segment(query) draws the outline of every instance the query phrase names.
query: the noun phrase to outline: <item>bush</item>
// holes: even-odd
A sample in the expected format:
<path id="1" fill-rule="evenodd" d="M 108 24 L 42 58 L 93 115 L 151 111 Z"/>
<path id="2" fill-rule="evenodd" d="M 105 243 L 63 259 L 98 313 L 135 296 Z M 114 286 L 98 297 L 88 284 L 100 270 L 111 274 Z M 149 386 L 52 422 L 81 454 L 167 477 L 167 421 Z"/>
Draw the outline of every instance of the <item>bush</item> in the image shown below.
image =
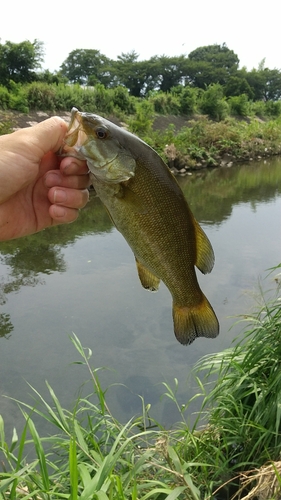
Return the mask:
<path id="1" fill-rule="evenodd" d="M 163 91 L 159 91 L 152 94 L 149 100 L 153 105 L 156 113 L 163 114 L 169 114 L 178 115 L 180 112 L 180 101 L 178 97 L 174 94 L 162 92 Z"/>
<path id="2" fill-rule="evenodd" d="M 240 116 L 245 117 L 249 115 L 250 111 L 250 107 L 248 99 L 248 97 L 246 94 L 242 94 L 239 96 L 233 96 L 228 99 L 228 103 L 230 107 L 230 114 L 236 116 Z"/>
<path id="3" fill-rule="evenodd" d="M 106 114 L 108 114 L 112 113 L 113 109 L 113 101 L 112 96 L 110 91 L 106 89 L 105 88 L 102 84 L 97 84 L 94 88 L 94 93 L 95 107 L 96 111 Z"/>
<path id="4" fill-rule="evenodd" d="M 135 117 L 128 120 L 130 130 L 134 133 L 139 134 L 141 137 L 148 133 L 152 130 L 153 119 L 154 113 L 154 107 L 152 102 L 148 100 L 142 100 L 136 104 L 136 113 Z"/>
<path id="5" fill-rule="evenodd" d="M 134 99 L 130 96 L 128 91 L 126 87 L 118 86 L 112 89 L 112 94 L 113 106 L 119 110 L 127 114 L 131 114 L 135 112 L 135 108 Z"/>
<path id="6" fill-rule="evenodd" d="M 281 114 L 281 101 L 267 101 L 265 104 L 266 115 L 274 117 L 279 117 Z"/>
<path id="7" fill-rule="evenodd" d="M 71 85 L 59 84 L 54 87 L 55 89 L 55 105 L 56 109 L 61 110 L 69 110 L 73 108 L 71 107 L 76 107 L 83 110 L 83 94 L 84 90 L 77 84 Z"/>
<path id="8" fill-rule="evenodd" d="M 10 94 L 10 108 L 24 113 L 28 112 L 29 110 L 25 87 L 23 86 L 19 83 L 15 83 L 14 81 L 10 80 L 9 84 Z"/>
<path id="9" fill-rule="evenodd" d="M 11 101 L 9 92 L 7 88 L 1 85 L 0 86 L 0 109 L 5 110 L 11 108 Z"/>
<path id="10" fill-rule="evenodd" d="M 202 89 L 193 88 L 186 86 L 187 87 L 180 86 L 174 87 L 171 90 L 172 94 L 176 95 L 178 97 L 180 105 L 180 114 L 189 115 L 193 115 L 196 110 L 198 97 Z"/>
<path id="11" fill-rule="evenodd" d="M 199 104 L 201 112 L 208 115 L 211 118 L 219 121 L 225 119 L 229 112 L 229 107 L 224 96 L 223 91 L 223 87 L 219 84 L 214 84 L 209 86 L 207 90 L 202 94 L 201 101 Z"/>
<path id="12" fill-rule="evenodd" d="M 55 110 L 56 106 L 55 92 L 54 88 L 50 85 L 46 83 L 42 82 L 34 82 L 26 86 L 26 97 L 28 105 L 31 109 L 38 110 L 44 110 L 44 111 L 48 110 L 52 111 Z"/>
<path id="13" fill-rule="evenodd" d="M 251 106 L 251 110 L 254 115 L 259 117 L 262 118 L 266 116 L 266 105 L 264 101 L 254 101 Z"/>

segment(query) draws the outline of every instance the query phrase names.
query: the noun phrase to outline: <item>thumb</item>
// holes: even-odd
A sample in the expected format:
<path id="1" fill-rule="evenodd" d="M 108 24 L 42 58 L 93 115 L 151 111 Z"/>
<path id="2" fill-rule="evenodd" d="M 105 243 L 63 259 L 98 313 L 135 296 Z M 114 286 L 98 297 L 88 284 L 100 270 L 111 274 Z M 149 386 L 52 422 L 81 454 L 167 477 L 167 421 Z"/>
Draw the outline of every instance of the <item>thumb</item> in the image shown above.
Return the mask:
<path id="1" fill-rule="evenodd" d="M 33 153 L 33 159 L 36 154 L 39 156 L 35 159 L 41 159 L 42 156 L 50 151 L 56 152 L 60 147 L 68 127 L 65 121 L 59 117 L 55 116 L 41 122 L 37 124 L 32 127 L 18 131 L 25 133 L 25 139 L 29 144 Z"/>
<path id="2" fill-rule="evenodd" d="M 6 135 L 0 137 L 0 203 L 24 187 L 33 182 L 38 174 L 39 166 L 44 155 L 50 152 L 56 152 L 60 147 L 67 130 L 67 124 L 60 117 L 52 117 L 34 126 L 22 129 L 10 134 Z"/>

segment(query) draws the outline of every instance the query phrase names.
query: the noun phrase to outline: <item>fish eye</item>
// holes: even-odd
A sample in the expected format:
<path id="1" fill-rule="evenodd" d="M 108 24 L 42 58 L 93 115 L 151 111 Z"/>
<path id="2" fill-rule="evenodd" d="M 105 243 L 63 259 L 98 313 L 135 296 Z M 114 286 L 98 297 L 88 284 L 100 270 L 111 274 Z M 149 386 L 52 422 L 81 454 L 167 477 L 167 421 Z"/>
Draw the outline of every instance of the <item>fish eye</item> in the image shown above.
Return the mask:
<path id="1" fill-rule="evenodd" d="M 107 131 L 102 127 L 97 127 L 95 133 L 96 131 L 96 136 L 100 139 L 105 139 L 107 136 Z"/>

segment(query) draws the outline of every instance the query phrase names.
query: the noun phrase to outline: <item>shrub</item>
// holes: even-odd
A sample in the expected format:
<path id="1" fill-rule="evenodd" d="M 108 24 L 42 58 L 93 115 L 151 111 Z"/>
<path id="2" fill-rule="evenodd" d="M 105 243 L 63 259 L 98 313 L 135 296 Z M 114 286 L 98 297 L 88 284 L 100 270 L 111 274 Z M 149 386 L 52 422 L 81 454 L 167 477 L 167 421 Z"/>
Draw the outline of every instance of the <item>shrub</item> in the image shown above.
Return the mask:
<path id="1" fill-rule="evenodd" d="M 223 94 L 223 87 L 219 84 L 214 84 L 209 86 L 207 90 L 202 94 L 201 101 L 199 105 L 202 113 L 207 114 L 211 118 L 219 121 L 225 119 L 229 112 L 229 107 Z"/>
<path id="2" fill-rule="evenodd" d="M 149 99 L 153 105 L 156 113 L 163 114 L 169 114 L 178 115 L 180 112 L 180 101 L 177 95 L 171 93 L 167 93 L 160 91 L 157 92 L 152 94 L 152 95 Z"/>
<path id="3" fill-rule="evenodd" d="M 119 109 L 123 112 L 127 114 L 131 114 L 135 112 L 135 108 L 134 99 L 130 96 L 128 91 L 127 88 L 120 86 L 116 87 L 112 89 L 112 94 L 113 106 Z"/>
<path id="4" fill-rule="evenodd" d="M 96 111 L 106 114 L 108 114 L 112 113 L 113 109 L 113 101 L 112 96 L 109 90 L 105 89 L 105 87 L 101 84 L 97 84 L 94 88 L 94 93 L 95 107 Z"/>
<path id="5" fill-rule="evenodd" d="M 200 95 L 201 89 L 193 88 L 187 86 L 185 87 L 182 86 L 172 87 L 171 92 L 178 97 L 180 105 L 180 114 L 191 115 L 195 113 L 197 105 L 198 97 Z"/>
<path id="6" fill-rule="evenodd" d="M 42 82 L 34 82 L 26 86 L 26 97 L 28 104 L 31 109 L 38 110 L 55 110 L 56 106 L 55 92 L 54 88 L 50 85 L 46 83 Z"/>
<path id="7" fill-rule="evenodd" d="M 266 115 L 274 117 L 279 117 L 281 114 L 281 101 L 267 101 L 265 104 Z"/>
<path id="8" fill-rule="evenodd" d="M 28 102 L 26 94 L 26 90 L 24 86 L 23 86 L 19 83 L 15 83 L 14 81 L 10 80 L 9 84 L 10 92 L 10 108 L 25 113 L 29 111 Z"/>
<path id="9" fill-rule="evenodd" d="M 10 108 L 11 106 L 10 100 L 11 101 L 9 92 L 7 88 L 1 85 L 0 86 L 0 109 L 5 110 Z"/>
<path id="10" fill-rule="evenodd" d="M 254 115 L 259 117 L 262 118 L 266 116 L 266 105 L 264 101 L 254 101 L 251 106 L 251 110 Z"/>
<path id="11" fill-rule="evenodd" d="M 69 110 L 73 107 L 76 107 L 82 110 L 83 106 L 83 94 L 84 90 L 77 84 L 71 85 L 59 84 L 54 86 L 55 92 L 55 108 L 59 110 Z"/>
<path id="12" fill-rule="evenodd" d="M 152 102 L 148 100 L 142 100 L 136 104 L 136 113 L 135 117 L 128 120 L 130 130 L 134 133 L 138 134 L 142 136 L 148 133 L 152 130 L 153 119 L 154 113 L 154 107 Z"/>
<path id="13" fill-rule="evenodd" d="M 245 117 L 249 115 L 250 109 L 249 100 L 248 102 L 248 97 L 246 94 L 242 94 L 238 96 L 233 96 L 228 99 L 228 103 L 230 107 L 230 114 L 233 115 Z"/>

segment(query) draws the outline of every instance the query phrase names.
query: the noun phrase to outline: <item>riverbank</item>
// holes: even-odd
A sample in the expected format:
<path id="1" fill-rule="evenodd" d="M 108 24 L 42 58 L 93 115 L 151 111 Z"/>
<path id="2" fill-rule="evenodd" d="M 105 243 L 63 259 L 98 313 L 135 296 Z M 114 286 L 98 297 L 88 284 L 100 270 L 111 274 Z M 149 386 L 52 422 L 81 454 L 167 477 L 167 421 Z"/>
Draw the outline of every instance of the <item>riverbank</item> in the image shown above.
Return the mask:
<path id="1" fill-rule="evenodd" d="M 231 348 L 223 352 L 206 356 L 194 367 L 194 379 L 197 383 L 197 394 L 192 399 L 199 398 L 203 401 L 194 426 L 187 425 L 191 400 L 182 405 L 177 402 L 177 380 L 173 388 L 164 383 L 165 397 L 172 401 L 178 409 L 182 421 L 172 430 L 166 430 L 150 417 L 151 405 L 143 400 L 143 413 L 124 424 L 114 419 L 106 399 L 107 389 L 103 388 L 99 379 L 99 368 L 92 370 L 91 351 L 83 347 L 75 334 L 71 339 L 90 380 L 90 394 L 86 397 L 78 397 L 72 412 L 63 408 L 53 389 L 47 384 L 50 403 L 33 389 L 37 403 L 33 406 L 20 404 L 26 423 L 22 436 L 18 437 L 15 430 L 11 444 L 6 441 L 3 421 L 0 417 L 0 450 L 4 458 L 5 468 L 0 474 L 0 498 L 4 500 L 27 498 L 44 500 L 68 498 L 86 500 L 90 498 L 128 500 L 156 500 L 160 498 L 186 500 L 226 500 L 240 490 L 240 499 L 253 500 L 258 497 L 267 500 L 280 497 L 281 452 L 279 403 L 280 399 L 280 365 L 281 347 L 280 343 L 281 321 L 279 268 L 275 268 L 274 288 L 271 295 L 262 305 L 257 311 L 242 318 L 247 325 L 244 332 Z M 34 422 L 39 418 L 46 420 L 51 425 L 48 437 L 39 436 Z M 30 443 L 34 449 L 35 460 L 30 458 Z M 24 457 L 29 449 L 29 459 Z"/>
<path id="2" fill-rule="evenodd" d="M 281 154 L 281 118 L 262 120 L 256 117 L 241 119 L 230 117 L 222 121 L 217 122 L 209 119 L 205 116 L 197 115 L 190 117 L 167 115 L 155 115 L 143 124 L 138 116 L 118 117 L 114 115 L 105 116 L 118 125 L 125 126 L 130 130 L 138 135 L 157 151 L 175 174 L 186 175 L 203 168 L 225 166 L 230 167 L 235 163 L 262 159 Z M 15 129 L 31 126 L 46 119 L 50 116 L 56 115 L 61 116 L 64 120 L 69 121 L 71 112 L 63 111 L 54 112 L 34 111 L 28 113 L 6 110 L 0 111 L 0 134 L 7 133 Z"/>

